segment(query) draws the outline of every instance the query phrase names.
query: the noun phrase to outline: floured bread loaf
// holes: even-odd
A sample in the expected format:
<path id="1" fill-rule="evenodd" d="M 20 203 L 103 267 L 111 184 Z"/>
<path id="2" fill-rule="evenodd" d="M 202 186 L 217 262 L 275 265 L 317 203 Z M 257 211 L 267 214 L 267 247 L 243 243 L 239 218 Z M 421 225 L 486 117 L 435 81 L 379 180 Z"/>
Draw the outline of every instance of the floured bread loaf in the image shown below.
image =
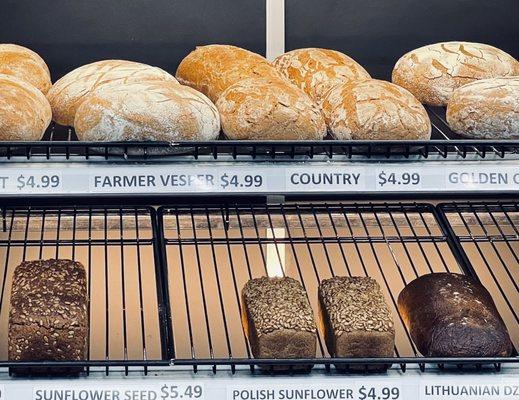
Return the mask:
<path id="1" fill-rule="evenodd" d="M 208 96 L 215 103 L 222 92 L 232 85 L 244 79 L 255 77 L 282 77 L 272 65 L 263 57 L 257 54 L 238 47 L 227 45 L 209 45 L 198 47 L 182 60 L 176 72 L 176 77 L 180 83 L 192 87 Z"/>
<path id="2" fill-rule="evenodd" d="M 492 46 L 483 44 L 466 42 L 444 42 L 421 47 L 406 54 L 398 60 L 393 70 L 392 82 L 405 88 L 415 95 L 422 103 L 434 106 L 446 106 L 454 90 L 464 85 L 480 79 L 512 76 L 519 75 L 519 62 L 505 52 Z"/>
<path id="3" fill-rule="evenodd" d="M 447 106 L 447 121 L 451 129 L 458 134 L 472 138 L 481 139 L 519 139 L 519 76 L 511 78 L 497 78 L 481 80 L 468 84 L 454 91 Z"/>
<path id="4" fill-rule="evenodd" d="M 0 74 L 0 140 L 15 141 L 33 141 L 40 140 L 46 129 L 50 124 L 52 113 L 49 103 L 41 91 L 32 85 L 13 76 Z"/>
<path id="5" fill-rule="evenodd" d="M 324 96 L 334 85 L 352 80 L 363 80 L 371 78 L 368 72 L 359 64 L 351 58 L 344 54 L 334 50 L 315 48 L 304 48 L 288 52 L 276 58 L 273 63 L 275 67 L 296 85 L 306 92 L 315 101 L 319 104 Z"/>
<path id="6" fill-rule="evenodd" d="M 243 323 L 248 336 L 254 358 L 281 359 L 314 358 L 316 354 L 317 333 L 314 315 L 304 288 L 297 280 L 288 277 L 278 278 L 262 277 L 248 281 L 242 290 L 243 306 Z M 289 365 L 275 366 L 274 369 L 279 370 L 288 369 Z M 309 364 L 301 366 L 294 366 L 294 369 L 309 368 Z"/>
<path id="7" fill-rule="evenodd" d="M 53 114 L 53 120 L 62 125 L 73 126 L 76 111 L 79 106 L 86 96 L 107 84 L 113 83 L 120 84 L 135 82 L 142 82 L 151 80 L 176 82 L 176 79 L 165 71 L 159 68 L 135 62 L 120 60 L 104 60 L 85 65 L 74 70 L 67 74 L 56 82 L 48 92 L 47 97 L 51 105 Z"/>
<path id="8" fill-rule="evenodd" d="M 220 123 L 218 112 L 213 103 L 200 92 L 172 81 L 155 81 L 136 83 L 118 84 L 114 83 L 107 85 L 88 96 L 77 109 L 74 124 L 79 140 L 92 141 L 156 140 L 163 141 L 186 140 L 213 140 L 219 135 Z"/>
<path id="9" fill-rule="evenodd" d="M 27 48 L 13 44 L 0 44 L 0 74 L 11 75 L 28 83 L 39 89 L 42 93 L 46 94 L 52 85 L 50 71 L 44 60 L 35 52 Z"/>
<path id="10" fill-rule="evenodd" d="M 512 351 L 512 344 L 506 326 L 501 318 L 490 294 L 480 283 L 464 275 L 451 273 L 432 273 L 420 277 L 411 282 L 403 289 L 398 298 L 398 308 L 404 322 L 410 333 L 413 340 L 421 354 L 427 357 L 482 357 L 509 356 Z"/>
<path id="11" fill-rule="evenodd" d="M 350 81 L 349 83 L 339 84 L 329 91 L 323 101 L 322 108 L 329 130 L 337 138 L 343 140 L 425 140 L 431 137 L 431 123 L 426 111 L 420 102 L 408 91 L 396 85 L 380 80 L 367 80 L 365 81 Z"/>
<path id="12" fill-rule="evenodd" d="M 379 285 L 375 280 L 369 277 L 335 277 L 321 281 L 319 288 L 319 298 L 321 314 L 327 348 L 332 357 L 347 358 L 359 358 L 376 357 L 389 358 L 394 356 L 395 332 L 393 318 Z M 387 369 L 390 365 L 370 365 L 368 369 L 382 370 Z M 337 365 L 338 369 L 344 369 L 345 365 Z M 364 370 L 364 365 L 358 367 Z"/>
<path id="13" fill-rule="evenodd" d="M 326 135 L 326 128 L 324 120 L 317 106 L 305 93 L 285 80 L 262 78 L 251 78 L 236 83 L 223 92 L 216 104 L 221 116 L 223 131 L 229 139 L 261 140 L 320 140 Z"/>

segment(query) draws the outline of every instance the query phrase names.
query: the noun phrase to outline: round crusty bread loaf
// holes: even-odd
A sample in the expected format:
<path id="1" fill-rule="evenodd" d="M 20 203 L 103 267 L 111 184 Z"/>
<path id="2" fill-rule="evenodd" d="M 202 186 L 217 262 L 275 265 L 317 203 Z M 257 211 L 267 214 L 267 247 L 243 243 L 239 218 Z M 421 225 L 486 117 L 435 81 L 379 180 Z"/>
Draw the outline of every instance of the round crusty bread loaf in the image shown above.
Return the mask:
<path id="1" fill-rule="evenodd" d="M 79 140 L 92 141 L 118 141 L 135 140 L 139 141 L 148 140 L 168 141 L 187 140 L 214 140 L 220 133 L 220 121 L 217 109 L 207 97 L 193 89 L 173 82 L 153 81 L 146 81 L 141 83 L 111 84 L 90 94 L 78 108 L 74 123 Z"/>
<path id="2" fill-rule="evenodd" d="M 76 111 L 79 106 L 86 96 L 107 84 L 114 83 L 122 84 L 132 82 L 140 82 L 152 80 L 163 81 L 171 81 L 178 83 L 174 77 L 162 69 L 144 64 L 130 61 L 120 60 L 104 60 L 82 66 L 70 72 L 57 81 L 48 92 L 47 97 L 51 105 L 53 114 L 53 120 L 62 125 L 73 126 Z"/>
<path id="3" fill-rule="evenodd" d="M 450 128 L 455 132 L 461 135 L 478 139 L 519 139 L 519 76 L 510 78 L 496 78 L 477 81 L 464 86 L 454 91 L 448 104 L 446 117 Z"/>
<path id="4" fill-rule="evenodd" d="M 31 141 L 40 140 L 50 123 L 52 114 L 50 105 L 42 92 L 35 87 L 22 80 L 10 75 L 0 74 L 0 140 L 9 141 Z"/>
<path id="5" fill-rule="evenodd" d="M 209 45 L 198 47 L 183 59 L 178 68 L 176 73 L 176 77 L 180 83 L 191 87 L 203 93 L 207 96 L 215 103 L 222 92 L 232 85 L 244 79 L 255 77 L 273 77 L 282 78 L 281 74 L 263 57 L 257 54 L 238 47 L 227 45 Z"/>
<path id="6" fill-rule="evenodd" d="M 35 52 L 25 47 L 13 44 L 0 44 L 0 74 L 10 75 L 22 80 L 34 86 L 43 93 L 46 94 L 52 85 L 50 71 L 44 60 Z"/>
<path id="7" fill-rule="evenodd" d="M 249 78 L 233 85 L 223 92 L 216 104 L 221 116 L 223 131 L 229 139 L 262 140 L 320 140 L 326 135 L 326 128 L 323 117 L 315 103 L 301 90 L 287 81 L 279 79 L 259 78 Z"/>
<path id="8" fill-rule="evenodd" d="M 330 132 L 340 140 L 420 140 L 429 139 L 431 135 L 431 122 L 425 109 L 419 101 L 408 91 L 398 86 L 388 82 L 379 80 L 368 80 L 364 81 L 352 81 L 338 85 L 329 91 L 323 102 L 323 110 Z"/>
<path id="9" fill-rule="evenodd" d="M 333 50 L 317 48 L 304 48 L 288 52 L 276 58 L 273 63 L 276 68 L 296 85 L 306 92 L 313 99 L 319 104 L 327 92 L 335 85 L 352 80 L 363 80 L 371 78 L 369 73 L 359 64 L 351 58 L 344 54 Z"/>
<path id="10" fill-rule="evenodd" d="M 481 79 L 519 75 L 519 62 L 510 55 L 499 49 L 489 45 L 465 42 L 444 42 L 421 47 L 406 54 L 397 61 L 392 74 L 392 82 L 405 88 L 415 95 L 422 103 L 434 106 L 446 106 L 454 90 L 473 81 Z"/>

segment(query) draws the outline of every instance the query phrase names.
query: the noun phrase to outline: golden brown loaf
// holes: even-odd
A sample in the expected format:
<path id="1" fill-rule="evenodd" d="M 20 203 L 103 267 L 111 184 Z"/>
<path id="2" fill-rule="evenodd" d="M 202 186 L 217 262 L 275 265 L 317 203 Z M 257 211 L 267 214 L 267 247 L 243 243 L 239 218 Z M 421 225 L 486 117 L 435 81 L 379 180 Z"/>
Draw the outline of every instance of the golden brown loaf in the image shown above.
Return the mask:
<path id="1" fill-rule="evenodd" d="M 12 75 L 34 86 L 43 93 L 46 94 L 52 85 L 50 71 L 44 60 L 35 52 L 27 48 L 13 44 L 0 44 L 0 74 Z"/>
<path id="2" fill-rule="evenodd" d="M 166 141 L 183 140 L 211 140 L 216 139 L 220 131 L 220 122 L 218 112 L 214 105 L 207 97 L 193 89 L 173 82 L 147 81 L 141 83 L 115 84 L 108 85 L 91 94 L 78 108 L 74 123 L 79 140 L 93 141 L 154 140 Z"/>
<path id="3" fill-rule="evenodd" d="M 363 80 L 371 78 L 368 72 L 359 64 L 351 58 L 344 54 L 333 50 L 317 48 L 304 48 L 288 52 L 276 58 L 273 63 L 277 69 L 295 84 L 307 93 L 315 101 L 319 104 L 324 96 L 334 85 L 352 80 Z"/>
<path id="4" fill-rule="evenodd" d="M 336 86 L 330 90 L 323 101 L 322 109 L 330 132 L 340 140 L 425 140 L 430 138 L 431 132 L 431 124 L 427 112 L 417 99 L 405 89 L 385 81 L 377 80 L 368 80 L 364 81 L 354 81 Z"/>
<path id="5" fill-rule="evenodd" d="M 176 72 L 176 77 L 180 83 L 192 87 L 208 96 L 215 103 L 222 92 L 232 85 L 244 79 L 255 77 L 276 77 L 281 78 L 281 76 L 273 66 L 263 57 L 257 54 L 238 47 L 227 45 L 209 45 L 198 47 L 182 60 Z"/>
<path id="6" fill-rule="evenodd" d="M 223 92 L 216 104 L 221 116 L 223 131 L 229 139 L 262 140 L 320 140 L 326 135 L 326 128 L 324 120 L 317 106 L 306 94 L 295 86 L 284 80 L 263 78 L 252 78 L 236 83 Z"/>
<path id="7" fill-rule="evenodd" d="M 53 116 L 53 120 L 58 123 L 64 125 L 73 126 L 76 110 L 86 96 L 107 84 L 116 83 L 142 82 L 151 80 L 176 82 L 176 78 L 159 68 L 135 62 L 120 60 L 104 60 L 85 65 L 74 70 L 67 74 L 56 82 L 49 91 L 47 95 L 52 108 Z"/>
<path id="8" fill-rule="evenodd" d="M 456 90 L 452 95 L 447 107 L 447 121 L 451 129 L 458 134 L 472 138 L 481 139 L 519 139 L 519 76 L 512 78 L 496 78 L 477 81 L 466 85 Z"/>
<path id="9" fill-rule="evenodd" d="M 31 141 L 40 140 L 46 129 L 50 123 L 52 114 L 50 106 L 43 93 L 33 86 L 13 76 L 0 74 L 0 140 L 25 141 Z"/>
<path id="10" fill-rule="evenodd" d="M 519 62 L 510 55 L 499 49 L 489 45 L 465 42 L 444 42 L 421 47 L 406 54 L 398 60 L 393 70 L 392 81 L 413 93 L 422 103 L 434 106 L 446 106 L 454 90 L 475 80 L 498 77 L 505 77 L 519 75 Z"/>

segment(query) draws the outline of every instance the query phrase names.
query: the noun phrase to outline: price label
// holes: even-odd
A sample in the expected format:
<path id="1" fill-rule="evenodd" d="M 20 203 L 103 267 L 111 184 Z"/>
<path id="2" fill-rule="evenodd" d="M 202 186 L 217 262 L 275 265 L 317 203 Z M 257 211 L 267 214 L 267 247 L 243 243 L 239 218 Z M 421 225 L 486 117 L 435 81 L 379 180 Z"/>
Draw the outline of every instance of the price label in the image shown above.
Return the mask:
<path id="1" fill-rule="evenodd" d="M 359 385 L 357 389 L 356 397 L 353 398 L 356 400 L 398 400 L 403 399 L 402 394 L 401 388 L 399 384 L 382 383 L 378 384 Z"/>
<path id="2" fill-rule="evenodd" d="M 4 191 L 8 192 L 23 193 L 46 193 L 59 192 L 62 188 L 62 174 L 57 172 L 53 173 L 39 173 L 41 172 L 32 173 L 29 171 L 26 173 L 15 174 L 11 173 L 0 173 L 0 192 Z"/>
<path id="3" fill-rule="evenodd" d="M 155 384 L 151 383 L 137 386 L 133 385 L 123 386 L 79 386 L 71 385 L 67 387 L 57 385 L 50 387 L 35 387 L 33 390 L 33 400 L 171 400 L 175 399 L 196 400 L 204 400 L 205 392 L 203 383 L 176 382 L 174 383 L 159 383 Z"/>
<path id="4" fill-rule="evenodd" d="M 375 176 L 376 182 L 376 190 L 386 190 L 391 191 L 400 190 L 404 191 L 420 189 L 422 186 L 423 177 L 420 171 L 400 168 L 390 168 L 377 169 Z"/>
<path id="5" fill-rule="evenodd" d="M 235 174 L 231 173 L 223 173 L 220 177 L 219 184 L 222 189 L 229 189 L 233 191 L 238 190 L 245 190 L 264 189 L 266 186 L 266 177 L 262 174 L 249 174 L 239 173 Z"/>

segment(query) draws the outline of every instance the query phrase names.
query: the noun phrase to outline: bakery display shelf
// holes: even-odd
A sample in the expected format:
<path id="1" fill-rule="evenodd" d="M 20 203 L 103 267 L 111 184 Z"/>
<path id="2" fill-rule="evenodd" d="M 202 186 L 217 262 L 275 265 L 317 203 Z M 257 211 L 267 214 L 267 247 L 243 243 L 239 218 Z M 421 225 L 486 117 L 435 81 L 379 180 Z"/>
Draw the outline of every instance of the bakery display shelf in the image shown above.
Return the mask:
<path id="1" fill-rule="evenodd" d="M 72 159 L 78 161 L 106 159 L 115 160 L 147 160 L 172 158 L 176 160 L 285 160 L 302 159 L 309 160 L 358 159 L 373 158 L 377 159 L 408 158 L 420 160 L 454 158 L 463 160 L 502 159 L 519 154 L 519 140 L 474 140 L 463 138 L 450 130 L 445 120 L 445 109 L 436 107 L 428 107 L 428 112 L 433 126 L 432 141 L 338 141 L 329 137 L 322 141 L 245 141 L 221 140 L 205 142 L 181 141 L 171 142 L 80 142 L 72 128 L 51 124 L 41 142 L 0 142 L 0 161 L 13 159 L 66 160 Z"/>
<path id="2" fill-rule="evenodd" d="M 109 369 L 138 370 L 146 374 L 148 368 L 169 365 L 168 347 L 169 342 L 165 311 L 169 297 L 164 295 L 162 272 L 160 265 L 156 227 L 155 210 L 151 208 L 122 206 L 117 208 L 95 207 L 56 207 L 38 208 L 2 207 L 0 230 L 0 368 L 17 367 L 36 368 L 39 373 L 47 366 L 49 372 L 58 367 L 84 367 L 87 373 L 92 368 L 103 369 L 107 374 Z M 86 361 L 49 362 L 33 361 L 14 362 L 8 360 L 8 324 L 11 289 L 14 269 L 23 261 L 54 258 L 72 259 L 81 263 L 86 268 L 89 315 L 88 357 Z"/>
<path id="3" fill-rule="evenodd" d="M 506 358 L 426 358 L 419 354 L 397 308 L 397 297 L 404 286 L 417 277 L 432 272 L 455 272 L 473 275 L 473 270 L 466 264 L 448 231 L 446 223 L 438 218 L 436 207 L 428 204 L 381 204 L 301 203 L 272 206 L 266 205 L 235 205 L 231 204 L 170 206 L 159 209 L 159 227 L 164 240 L 164 255 L 169 293 L 174 294 L 175 301 L 170 302 L 170 321 L 173 334 L 173 362 L 175 366 L 191 366 L 195 372 L 203 366 L 211 368 L 216 373 L 218 369 L 230 369 L 233 373 L 237 368 L 249 367 L 253 372 L 258 364 L 270 371 L 278 364 L 292 366 L 308 364 L 334 372 L 333 364 L 362 365 L 366 368 L 371 364 L 389 363 L 405 372 L 409 366 L 418 366 L 423 372 L 428 366 L 467 368 L 493 366 L 499 370 L 502 363 L 518 363 L 519 359 L 516 355 Z M 334 275 L 371 276 L 379 282 L 395 320 L 396 335 L 395 356 L 387 359 L 373 358 L 358 359 L 330 358 L 323 337 L 319 336 L 316 359 L 254 359 L 241 320 L 242 309 L 241 290 L 249 279 L 264 276 L 289 276 L 300 281 L 307 292 L 314 312 L 318 314 L 317 289 L 319 282 Z M 512 333 L 517 333 L 519 322 L 514 316 L 519 310 L 519 301 L 514 303 L 498 302 L 498 308 Z M 502 282 L 495 278 L 489 284 L 492 290 L 500 290 Z M 515 334 L 514 343 L 517 349 L 519 335 Z M 513 223 L 518 226 L 517 216 L 513 216 Z"/>

